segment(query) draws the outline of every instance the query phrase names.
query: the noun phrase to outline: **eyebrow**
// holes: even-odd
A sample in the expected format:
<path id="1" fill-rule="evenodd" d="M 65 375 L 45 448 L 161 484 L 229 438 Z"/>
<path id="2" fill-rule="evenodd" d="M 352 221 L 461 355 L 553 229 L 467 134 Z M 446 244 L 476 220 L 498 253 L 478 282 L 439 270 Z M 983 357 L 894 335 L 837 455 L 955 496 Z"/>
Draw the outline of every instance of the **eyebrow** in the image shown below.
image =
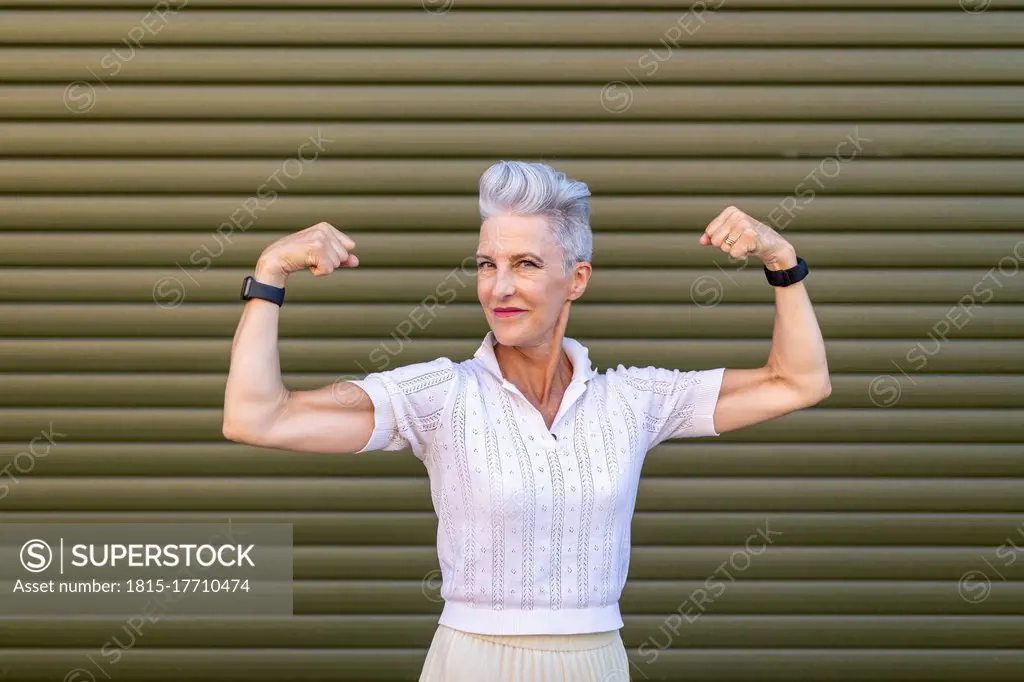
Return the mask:
<path id="1" fill-rule="evenodd" d="M 514 261 L 523 258 L 529 258 L 543 263 L 543 259 L 536 255 L 530 252 L 522 252 L 520 253 L 512 254 L 508 260 Z M 475 258 L 485 258 L 490 260 L 494 260 L 491 256 L 480 253 L 475 254 Z"/>

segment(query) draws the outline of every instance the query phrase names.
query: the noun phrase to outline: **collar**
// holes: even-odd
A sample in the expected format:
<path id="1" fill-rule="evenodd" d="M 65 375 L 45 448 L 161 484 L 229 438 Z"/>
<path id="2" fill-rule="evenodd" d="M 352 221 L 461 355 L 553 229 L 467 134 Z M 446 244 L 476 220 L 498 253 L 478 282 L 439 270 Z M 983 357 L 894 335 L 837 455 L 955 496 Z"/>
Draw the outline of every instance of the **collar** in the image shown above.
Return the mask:
<path id="1" fill-rule="evenodd" d="M 562 347 L 566 352 L 573 366 L 573 373 L 571 384 L 586 383 L 597 373 L 590 361 L 588 348 L 574 339 L 567 337 L 563 337 Z M 483 366 L 504 384 L 508 383 L 502 373 L 494 352 L 496 341 L 493 331 L 489 331 L 473 356 L 481 362 Z"/>

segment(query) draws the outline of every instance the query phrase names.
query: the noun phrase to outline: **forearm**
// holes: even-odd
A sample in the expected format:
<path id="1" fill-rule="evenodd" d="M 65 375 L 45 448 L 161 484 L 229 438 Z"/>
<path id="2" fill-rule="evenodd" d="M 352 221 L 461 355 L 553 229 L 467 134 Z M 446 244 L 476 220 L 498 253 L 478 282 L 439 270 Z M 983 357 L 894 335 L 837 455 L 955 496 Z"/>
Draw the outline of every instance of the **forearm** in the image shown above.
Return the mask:
<path id="1" fill-rule="evenodd" d="M 819 400 L 830 392 L 829 373 L 824 342 L 807 290 L 803 281 L 784 287 L 775 287 L 776 315 L 771 349 L 767 365 L 773 376 L 795 390 L 808 396 L 809 400 Z M 769 269 L 785 269 L 796 265 L 796 254 L 786 254 L 776 262 L 768 265 Z"/>
<path id="2" fill-rule="evenodd" d="M 245 304 L 232 344 L 229 370 L 225 389 L 224 422 L 225 431 L 250 432 L 268 426 L 274 415 L 286 401 L 288 392 L 282 381 L 278 344 L 280 308 L 274 303 L 260 299 L 252 299 Z M 255 277 L 259 282 L 284 287 L 286 276 L 270 270 L 261 264 L 256 267 Z"/>

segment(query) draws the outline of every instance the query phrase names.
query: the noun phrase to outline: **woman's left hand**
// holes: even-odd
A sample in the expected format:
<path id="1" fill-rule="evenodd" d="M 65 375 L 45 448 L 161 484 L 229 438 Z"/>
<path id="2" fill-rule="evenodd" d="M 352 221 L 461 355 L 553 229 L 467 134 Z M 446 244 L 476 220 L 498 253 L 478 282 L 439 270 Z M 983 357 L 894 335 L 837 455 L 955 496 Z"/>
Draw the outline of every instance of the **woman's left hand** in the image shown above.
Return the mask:
<path id="1" fill-rule="evenodd" d="M 735 258 L 742 259 L 752 256 L 759 258 L 769 270 L 781 270 L 794 267 L 797 263 L 794 247 L 770 227 L 756 220 L 737 208 L 730 206 L 715 218 L 708 226 L 700 238 L 700 245 L 714 245 Z"/>

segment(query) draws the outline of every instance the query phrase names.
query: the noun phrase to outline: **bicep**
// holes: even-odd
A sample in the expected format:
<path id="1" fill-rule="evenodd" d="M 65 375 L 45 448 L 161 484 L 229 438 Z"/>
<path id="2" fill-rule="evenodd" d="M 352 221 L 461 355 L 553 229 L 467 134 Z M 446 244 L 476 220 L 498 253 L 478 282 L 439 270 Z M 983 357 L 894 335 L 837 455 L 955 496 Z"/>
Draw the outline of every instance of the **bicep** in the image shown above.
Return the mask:
<path id="1" fill-rule="evenodd" d="M 351 382 L 338 382 L 313 390 L 291 391 L 254 444 L 266 447 L 306 452 L 333 453 L 355 453 L 366 445 L 374 431 L 374 405 L 365 391 Z"/>
<path id="2" fill-rule="evenodd" d="M 715 428 L 720 434 L 773 419 L 807 406 L 807 402 L 802 395 L 790 385 L 780 379 L 767 367 L 753 369 L 728 369 L 724 371 L 719 397 L 714 413 Z"/>

